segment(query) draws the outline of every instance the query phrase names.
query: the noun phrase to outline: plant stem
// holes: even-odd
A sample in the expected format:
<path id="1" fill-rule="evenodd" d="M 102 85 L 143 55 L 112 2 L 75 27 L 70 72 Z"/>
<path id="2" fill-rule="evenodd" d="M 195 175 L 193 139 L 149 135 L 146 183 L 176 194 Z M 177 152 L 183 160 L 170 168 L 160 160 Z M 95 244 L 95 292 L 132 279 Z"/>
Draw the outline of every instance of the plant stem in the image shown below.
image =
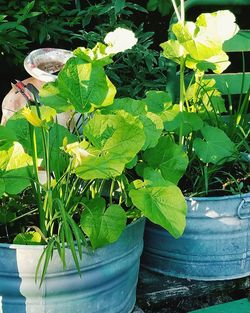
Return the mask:
<path id="1" fill-rule="evenodd" d="M 181 21 L 184 25 L 185 21 L 185 11 L 184 0 L 181 0 L 180 8 L 181 10 L 181 14 L 180 19 L 181 17 Z"/>
<path id="2" fill-rule="evenodd" d="M 184 110 L 185 92 L 185 80 L 184 76 L 185 64 L 185 58 L 181 58 L 180 67 L 180 93 L 179 108 L 180 112 L 183 112 Z M 180 125 L 179 136 L 179 144 L 182 145 L 183 143 L 184 138 L 183 135 L 183 124 L 182 121 Z"/>
<path id="3" fill-rule="evenodd" d="M 37 152 L 36 136 L 34 127 L 30 124 L 29 123 L 30 137 L 32 149 L 32 152 L 33 168 L 36 181 L 34 184 L 36 195 L 38 203 L 39 217 L 39 226 L 41 230 L 45 237 L 46 237 L 47 234 L 45 222 L 46 218 L 45 215 L 45 211 L 44 211 L 41 197 L 40 188 L 38 171 Z"/>
<path id="4" fill-rule="evenodd" d="M 112 205 L 113 197 L 113 193 L 115 184 L 115 180 L 113 179 L 111 183 L 110 190 L 109 199 L 110 197 L 110 205 Z"/>
<path id="5" fill-rule="evenodd" d="M 174 6 L 175 13 L 177 17 L 179 22 L 181 21 L 181 17 L 179 11 L 175 0 L 172 0 L 173 8 Z"/>
<path id="6" fill-rule="evenodd" d="M 77 183 L 78 183 L 79 179 L 80 178 L 76 178 L 76 180 L 75 180 L 73 185 L 70 191 L 66 201 L 65 207 L 66 209 L 68 205 L 74 191 Z"/>

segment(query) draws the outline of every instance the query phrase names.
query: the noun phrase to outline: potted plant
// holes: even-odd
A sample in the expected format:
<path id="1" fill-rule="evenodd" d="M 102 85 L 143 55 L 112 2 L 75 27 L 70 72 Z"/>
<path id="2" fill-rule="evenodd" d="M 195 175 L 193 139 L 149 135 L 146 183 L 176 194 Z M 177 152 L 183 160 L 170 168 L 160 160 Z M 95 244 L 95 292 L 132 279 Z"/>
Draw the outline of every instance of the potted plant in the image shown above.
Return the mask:
<path id="1" fill-rule="evenodd" d="M 249 171 L 250 165 L 249 150 L 249 89 L 246 95 L 241 95 L 238 106 L 229 97 L 229 101 L 226 105 L 220 93 L 216 88 L 216 80 L 206 77 L 205 73 L 209 70 L 217 74 L 221 74 L 229 65 L 228 56 L 223 50 L 223 43 L 235 35 L 239 29 L 235 22 L 235 16 L 229 11 L 225 10 L 207 14 L 201 14 L 195 22 L 186 22 L 184 14 L 184 1 L 182 1 L 180 13 L 175 5 L 178 22 L 172 25 L 172 29 L 175 39 L 171 39 L 161 45 L 165 57 L 177 63 L 180 67 L 179 76 L 179 99 L 177 104 L 173 103 L 165 113 L 164 127 L 166 132 L 155 147 L 145 152 L 142 157 L 144 166 L 152 168 L 161 173 L 164 178 L 174 177 L 185 195 L 188 207 L 187 220 L 187 227 L 182 237 L 178 239 L 171 238 L 164 230 L 149 222 L 145 232 L 145 245 L 142 263 L 145 267 L 158 272 L 179 277 L 206 280 L 221 280 L 246 276 L 250 274 L 249 245 L 249 210 L 250 194 Z M 178 152 L 174 153 L 178 148 L 185 153 L 182 158 Z M 188 71 L 190 76 L 185 75 Z"/>
<path id="2" fill-rule="evenodd" d="M 27 98 L 27 106 L 15 113 L 7 122 L 5 126 L 0 126 L 0 216 L 1 234 L 0 255 L 0 312 L 7 312 L 89 312 L 131 312 L 135 302 L 135 294 L 144 227 L 144 216 L 166 228 L 176 237 L 182 233 L 185 226 L 186 203 L 178 187 L 159 178 L 154 171 L 145 171 L 144 182 L 136 180 L 135 167 L 140 161 L 140 155 L 157 144 L 163 130 L 163 124 L 160 116 L 166 107 L 155 108 L 149 94 L 145 101 L 129 99 L 115 99 L 116 89 L 105 73 L 104 67 L 111 62 L 113 55 L 133 46 L 136 42 L 134 34 L 128 30 L 119 28 L 105 36 L 105 44 L 99 43 L 92 49 L 78 48 L 59 73 L 55 81 L 44 85 L 40 91 L 39 96 L 31 97 L 27 89 L 21 90 Z M 57 123 L 57 115 L 65 111 L 70 121 L 78 116 L 72 131 Z M 157 208 L 157 212 L 152 211 L 150 204 Z M 156 93 L 158 98 L 163 95 Z M 166 206 L 165 200 L 170 203 Z"/>

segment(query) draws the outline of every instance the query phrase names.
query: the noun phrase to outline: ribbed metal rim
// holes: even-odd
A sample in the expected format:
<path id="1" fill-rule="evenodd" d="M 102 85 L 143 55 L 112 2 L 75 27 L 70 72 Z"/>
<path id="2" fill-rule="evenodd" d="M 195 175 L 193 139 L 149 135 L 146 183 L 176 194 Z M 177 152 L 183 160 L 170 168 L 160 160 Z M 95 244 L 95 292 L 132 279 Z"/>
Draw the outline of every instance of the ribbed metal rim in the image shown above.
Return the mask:
<path id="1" fill-rule="evenodd" d="M 199 202 L 206 201 L 216 201 L 220 200 L 224 201 L 225 200 L 240 199 L 246 197 L 250 197 L 250 193 L 243 193 L 241 194 L 225 196 L 207 197 L 185 197 L 186 201 L 201 201 Z"/>

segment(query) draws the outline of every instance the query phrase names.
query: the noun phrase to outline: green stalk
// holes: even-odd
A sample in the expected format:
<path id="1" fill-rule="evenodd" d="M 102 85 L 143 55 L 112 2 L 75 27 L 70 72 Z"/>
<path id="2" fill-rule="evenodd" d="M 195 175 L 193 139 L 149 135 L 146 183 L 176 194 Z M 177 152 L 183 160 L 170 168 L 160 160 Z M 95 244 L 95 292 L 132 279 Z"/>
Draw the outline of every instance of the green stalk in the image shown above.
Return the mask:
<path id="1" fill-rule="evenodd" d="M 47 133 L 47 137 L 45 143 L 45 148 L 46 162 L 46 166 L 47 182 L 47 190 L 50 190 L 51 184 L 50 166 L 50 160 L 49 149 L 50 141 L 50 137 L 49 130 Z M 45 133 L 44 132 L 44 137 L 45 137 Z M 42 130 L 44 131 L 44 129 Z"/>
<path id="2" fill-rule="evenodd" d="M 30 137 L 32 149 L 32 156 L 34 173 L 36 181 L 34 184 L 37 200 L 38 204 L 39 216 L 39 226 L 41 230 L 45 237 L 46 237 L 47 234 L 45 222 L 46 221 L 45 212 L 43 208 L 42 200 L 41 197 L 39 181 L 38 169 L 38 165 L 37 158 L 38 160 L 37 154 L 37 150 L 36 137 L 35 130 L 33 126 L 29 124 Z"/>
<path id="3" fill-rule="evenodd" d="M 110 190 L 109 198 L 110 200 L 110 205 L 112 205 L 113 198 L 112 194 L 113 195 L 114 188 L 115 184 L 115 180 L 113 179 L 111 183 Z"/>
<path id="4" fill-rule="evenodd" d="M 172 0 L 173 8 L 174 6 L 175 13 L 179 22 L 181 21 L 181 17 L 176 3 L 175 0 Z"/>
<path id="5" fill-rule="evenodd" d="M 185 21 L 185 11 L 184 0 L 181 0 L 180 8 L 181 10 L 181 21 L 184 25 Z"/>
<path id="6" fill-rule="evenodd" d="M 75 189 L 77 182 L 78 184 L 79 179 L 77 176 L 76 180 L 75 180 L 73 185 L 70 191 L 66 201 L 65 207 L 67 208 L 67 207 L 72 196 L 73 192 Z"/>
<path id="7" fill-rule="evenodd" d="M 208 193 L 208 165 L 207 163 L 204 167 L 204 177 L 205 191 L 206 196 Z"/>
<path id="8" fill-rule="evenodd" d="M 184 76 L 185 64 L 185 60 L 186 59 L 182 58 L 180 64 L 180 97 L 179 108 L 180 112 L 182 112 L 184 111 L 185 93 L 185 81 Z M 179 144 L 182 145 L 184 140 L 183 133 L 183 123 L 180 124 L 179 137 Z"/>

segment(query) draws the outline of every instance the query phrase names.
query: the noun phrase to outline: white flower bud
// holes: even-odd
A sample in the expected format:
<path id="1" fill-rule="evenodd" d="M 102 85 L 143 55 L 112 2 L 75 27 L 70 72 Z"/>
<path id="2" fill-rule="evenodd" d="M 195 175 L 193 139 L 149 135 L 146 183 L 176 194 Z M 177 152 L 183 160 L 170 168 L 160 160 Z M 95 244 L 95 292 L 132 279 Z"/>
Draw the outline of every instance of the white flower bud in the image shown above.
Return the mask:
<path id="1" fill-rule="evenodd" d="M 114 32 L 110 32 L 105 36 L 104 41 L 107 46 L 106 51 L 104 51 L 108 54 L 116 54 L 116 53 L 124 51 L 131 48 L 137 43 L 138 39 L 136 38 L 134 33 L 130 30 L 118 27 Z"/>

